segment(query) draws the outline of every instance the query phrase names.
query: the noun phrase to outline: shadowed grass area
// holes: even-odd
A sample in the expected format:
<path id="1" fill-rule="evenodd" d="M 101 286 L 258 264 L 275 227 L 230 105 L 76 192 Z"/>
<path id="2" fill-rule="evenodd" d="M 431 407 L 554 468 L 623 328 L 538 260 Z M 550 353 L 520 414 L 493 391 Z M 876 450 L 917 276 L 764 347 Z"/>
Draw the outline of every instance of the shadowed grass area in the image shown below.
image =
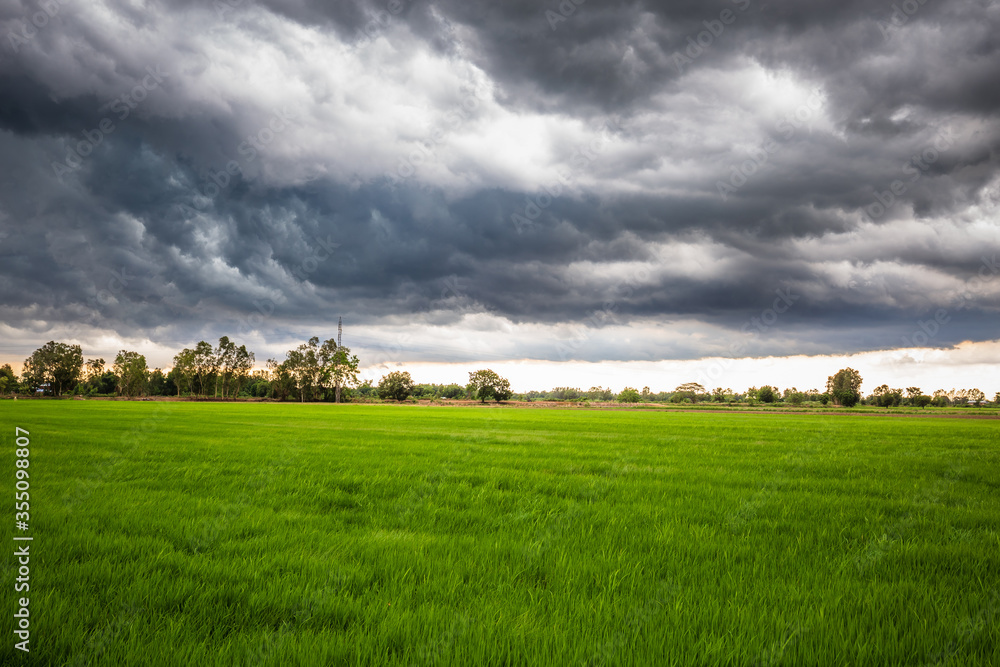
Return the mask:
<path id="1" fill-rule="evenodd" d="M 14 494 L 14 426 L 31 432 L 31 663 L 43 665 L 94 664 L 314 665 L 453 664 L 986 665 L 1000 663 L 1000 429 L 995 421 L 833 416 L 308 405 L 18 401 L 0 403 L 6 453 L 5 493 Z M 9 633 L 3 663 L 21 658 Z M 9 585 L 6 606 L 10 620 L 18 596 Z M 4 560 L 6 582 L 14 579 L 16 560 Z M 12 545 L 14 513 L 11 501 L 6 540 Z"/>

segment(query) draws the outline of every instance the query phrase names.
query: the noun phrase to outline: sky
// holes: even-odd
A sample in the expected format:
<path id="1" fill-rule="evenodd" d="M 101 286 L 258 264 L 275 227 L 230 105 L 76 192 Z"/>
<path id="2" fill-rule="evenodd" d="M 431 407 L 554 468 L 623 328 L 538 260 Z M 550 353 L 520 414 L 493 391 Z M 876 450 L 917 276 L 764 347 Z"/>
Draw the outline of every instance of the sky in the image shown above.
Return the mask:
<path id="1" fill-rule="evenodd" d="M 411 370 L 416 381 L 465 382 L 470 371 L 487 366 L 510 376 L 515 390 L 628 385 L 663 391 L 689 381 L 737 389 L 766 384 L 822 389 L 827 377 L 848 364 L 862 371 L 866 394 L 879 384 L 1000 391 L 1000 176 L 1000 1 L 738 0 L 661 2 L 422 0 L 19 1 L 0 0 L 0 361 L 16 366 L 46 340 L 79 343 L 88 359 L 134 348 L 165 369 L 179 349 L 227 335 L 255 351 L 259 365 L 313 336 L 331 339 L 342 316 L 345 342 L 361 358 L 362 376 L 376 379 L 389 369 Z"/>

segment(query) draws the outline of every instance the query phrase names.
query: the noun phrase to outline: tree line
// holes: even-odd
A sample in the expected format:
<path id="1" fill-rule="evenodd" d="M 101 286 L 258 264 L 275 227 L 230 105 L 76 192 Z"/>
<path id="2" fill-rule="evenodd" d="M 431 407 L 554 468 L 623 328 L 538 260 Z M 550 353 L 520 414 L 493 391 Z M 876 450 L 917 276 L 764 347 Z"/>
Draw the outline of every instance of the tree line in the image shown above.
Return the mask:
<path id="1" fill-rule="evenodd" d="M 284 400 L 292 396 L 301 400 L 331 400 L 340 402 L 344 388 L 357 385 L 359 358 L 332 338 L 322 343 L 315 337 L 287 352 L 284 360 L 267 359 L 267 370 L 254 370 L 255 355 L 243 345 L 238 345 L 227 336 L 222 336 L 216 346 L 202 340 L 192 348 L 185 348 L 173 357 L 173 367 L 165 374 L 160 368 L 149 369 L 145 356 L 135 351 L 120 350 L 110 368 L 103 358 L 84 359 L 81 346 L 51 341 L 36 350 L 24 362 L 21 375 L 17 376 L 9 364 L 0 367 L 0 394 L 107 396 L 114 395 L 131 398 L 150 396 L 184 396 L 206 398 L 269 397 Z"/>
<path id="2" fill-rule="evenodd" d="M 988 402 L 980 388 L 937 390 L 928 396 L 918 387 L 892 388 L 883 383 L 866 396 L 861 393 L 862 377 L 857 370 L 846 367 L 827 379 L 824 392 L 763 385 L 740 392 L 720 387 L 710 390 L 695 382 L 678 385 L 673 391 L 652 392 L 649 387 L 625 387 L 620 393 L 598 385 L 586 390 L 561 386 L 547 391 L 512 392 L 509 381 L 488 368 L 470 372 L 467 384 L 416 384 L 407 371 L 388 372 L 376 385 L 371 381 L 359 382 L 359 358 L 333 339 L 321 342 L 317 336 L 286 352 L 284 360 L 268 359 L 264 369 L 254 369 L 255 354 L 224 335 L 215 347 L 204 340 L 174 356 L 172 369 L 165 373 L 159 368 L 149 369 L 145 356 L 135 351 L 121 350 L 109 368 L 103 358 L 84 360 L 81 346 L 49 341 L 26 359 L 19 377 L 8 364 L 0 367 L 0 395 L 61 395 L 142 397 L 167 396 L 227 399 L 246 398 L 309 401 L 447 399 L 445 400 L 538 401 L 644 403 L 698 403 L 854 406 L 859 404 L 881 407 L 980 406 Z M 1000 406 L 1000 392 L 996 393 L 992 404 Z"/>

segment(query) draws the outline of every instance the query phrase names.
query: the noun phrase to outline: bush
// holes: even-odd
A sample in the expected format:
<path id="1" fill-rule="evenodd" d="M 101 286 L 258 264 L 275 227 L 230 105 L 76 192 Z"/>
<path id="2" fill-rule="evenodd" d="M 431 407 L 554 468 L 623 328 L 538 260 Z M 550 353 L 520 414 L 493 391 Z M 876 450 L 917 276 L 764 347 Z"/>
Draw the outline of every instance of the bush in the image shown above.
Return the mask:
<path id="1" fill-rule="evenodd" d="M 618 401 L 622 403 L 638 403 L 640 400 L 640 393 L 634 388 L 626 387 L 618 394 Z"/>
<path id="2" fill-rule="evenodd" d="M 413 391 L 413 382 L 409 372 L 390 372 L 380 380 L 378 387 L 378 394 L 381 399 L 385 400 L 390 399 L 398 401 L 402 401 L 407 399 Z"/>

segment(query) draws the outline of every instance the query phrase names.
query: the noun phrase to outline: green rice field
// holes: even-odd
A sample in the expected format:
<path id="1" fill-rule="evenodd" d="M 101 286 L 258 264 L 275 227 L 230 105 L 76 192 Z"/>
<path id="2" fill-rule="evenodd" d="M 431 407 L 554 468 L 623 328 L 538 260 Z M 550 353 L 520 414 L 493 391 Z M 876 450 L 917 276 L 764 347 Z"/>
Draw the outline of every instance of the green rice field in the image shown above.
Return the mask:
<path id="1" fill-rule="evenodd" d="M 445 407 L 21 400 L 0 402 L 5 528 L 3 665 L 993 665 L 1000 661 L 1000 421 L 988 419 Z M 25 531 L 15 525 L 16 427 L 28 431 L 30 514 Z M 16 649 L 19 598 L 30 598 L 30 654 Z M 14 550 L 30 544 L 30 592 L 14 592 L 21 566 Z"/>

